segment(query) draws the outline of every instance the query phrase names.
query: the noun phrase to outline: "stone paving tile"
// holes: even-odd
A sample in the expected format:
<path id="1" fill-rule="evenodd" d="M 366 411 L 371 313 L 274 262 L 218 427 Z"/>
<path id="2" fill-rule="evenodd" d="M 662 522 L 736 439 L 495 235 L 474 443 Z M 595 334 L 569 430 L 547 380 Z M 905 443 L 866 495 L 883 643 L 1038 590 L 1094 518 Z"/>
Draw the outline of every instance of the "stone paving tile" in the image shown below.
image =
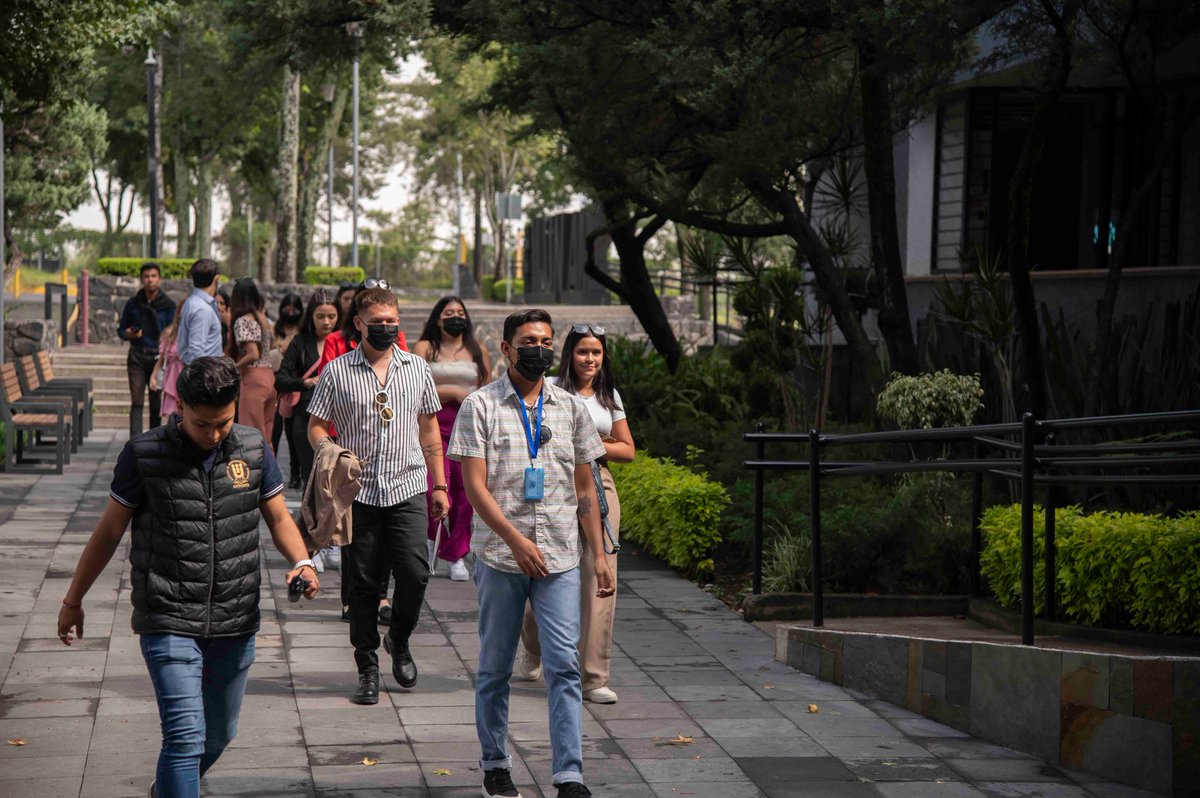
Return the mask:
<path id="1" fill-rule="evenodd" d="M 1021 753 L 976 739 L 898 707 L 801 674 L 774 660 L 774 641 L 691 584 L 631 547 L 622 556 L 611 684 L 621 698 L 616 705 L 585 705 L 583 753 L 587 780 L 606 798 L 840 798 L 1026 798 L 1146 798 L 1146 793 L 1054 768 Z M 412 645 L 422 675 L 417 690 L 400 690 L 386 673 L 379 705 L 359 708 L 347 700 L 356 682 L 347 626 L 338 620 L 340 574 L 329 568 L 318 600 L 290 606 L 278 583 L 286 566 L 264 535 L 263 620 L 237 738 L 203 784 L 204 795 L 308 796 L 314 798 L 475 798 L 479 789 L 473 679 L 479 653 L 473 585 L 434 577 Z M 127 549 L 121 548 L 88 597 L 88 637 L 67 651 L 53 635 L 58 603 L 107 497 L 107 479 L 124 436 L 97 431 L 61 477 L 0 477 L 0 739 L 27 738 L 27 746 L 0 746 L 0 795 L 129 798 L 145 795 L 159 745 L 157 710 L 130 620 Z M 516 779 L 527 798 L 553 796 L 545 684 L 514 681 L 510 698 L 510 746 Z"/>

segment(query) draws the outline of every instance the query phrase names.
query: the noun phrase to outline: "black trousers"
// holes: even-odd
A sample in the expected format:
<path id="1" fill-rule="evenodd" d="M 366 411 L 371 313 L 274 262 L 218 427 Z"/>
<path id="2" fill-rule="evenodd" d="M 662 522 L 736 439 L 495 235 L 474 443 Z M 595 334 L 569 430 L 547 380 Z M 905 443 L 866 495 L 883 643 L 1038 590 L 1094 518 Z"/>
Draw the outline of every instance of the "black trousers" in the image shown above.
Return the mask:
<path id="1" fill-rule="evenodd" d="M 131 396 L 130 415 L 130 439 L 143 432 L 143 413 L 145 394 L 149 393 L 149 427 L 154 428 L 160 425 L 161 391 L 149 390 L 149 384 L 157 358 L 157 352 L 145 347 L 131 345 L 127 358 L 127 372 Z"/>
<path id="2" fill-rule="evenodd" d="M 389 633 L 397 643 L 406 644 L 418 621 L 429 577 L 426 545 L 428 522 L 426 495 L 420 493 L 397 505 L 379 507 L 353 502 L 353 542 L 349 547 L 351 556 L 348 568 L 343 558 L 344 579 L 349 578 L 349 603 L 350 635 L 359 672 L 378 668 L 378 648 L 381 642 L 377 620 L 381 581 L 386 579 L 389 571 L 394 572 L 395 584 L 392 599 L 392 617 Z"/>

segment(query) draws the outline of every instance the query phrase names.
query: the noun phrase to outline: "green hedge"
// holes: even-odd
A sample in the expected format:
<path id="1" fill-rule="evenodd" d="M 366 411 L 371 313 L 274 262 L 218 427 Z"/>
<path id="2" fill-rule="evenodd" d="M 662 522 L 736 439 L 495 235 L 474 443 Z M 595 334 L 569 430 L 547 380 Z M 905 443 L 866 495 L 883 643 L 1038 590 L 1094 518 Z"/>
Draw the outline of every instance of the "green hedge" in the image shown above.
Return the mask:
<path id="1" fill-rule="evenodd" d="M 365 279 L 365 271 L 360 267 L 336 267 L 314 266 L 305 268 L 304 279 L 307 284 L 316 285 L 338 286 L 343 283 L 352 283 L 357 285 Z"/>
<path id="2" fill-rule="evenodd" d="M 481 278 L 481 291 L 480 296 L 485 300 L 491 300 L 493 296 L 493 290 L 495 282 L 494 276 L 485 274 Z"/>
<path id="3" fill-rule="evenodd" d="M 1086 625 L 1126 626 L 1157 633 L 1200 634 L 1200 541 L 1200 513 L 1194 512 L 1171 518 L 1134 513 L 1100 512 L 1085 515 L 1078 506 L 1056 510 L 1056 591 L 1063 618 Z M 1004 606 L 1015 609 L 1020 607 L 1020 505 L 989 507 L 981 523 L 987 545 L 981 556 L 982 571 L 998 601 Z M 1035 612 L 1042 612 L 1044 576 L 1044 510 L 1035 508 L 1034 555 Z"/>
<path id="4" fill-rule="evenodd" d="M 509 281 L 508 278 L 496 281 L 492 286 L 492 297 L 494 301 L 503 302 L 506 300 L 506 292 Z M 522 298 L 524 293 L 524 283 L 523 279 L 512 279 L 513 287 L 512 292 L 513 298 Z"/>
<path id="5" fill-rule="evenodd" d="M 657 459 L 640 452 L 631 464 L 613 464 L 611 468 L 621 504 L 621 535 L 642 544 L 650 553 L 662 558 L 675 568 L 694 575 L 713 571 L 712 549 L 721 541 L 720 516 L 730 500 L 724 486 L 670 460 Z"/>
<path id="6" fill-rule="evenodd" d="M 94 273 L 98 275 L 111 275 L 139 277 L 142 264 L 152 262 L 159 264 L 161 276 L 166 279 L 186 279 L 190 277 L 190 269 L 195 260 L 191 258 L 149 258 L 112 257 L 98 259 L 95 268 Z"/>

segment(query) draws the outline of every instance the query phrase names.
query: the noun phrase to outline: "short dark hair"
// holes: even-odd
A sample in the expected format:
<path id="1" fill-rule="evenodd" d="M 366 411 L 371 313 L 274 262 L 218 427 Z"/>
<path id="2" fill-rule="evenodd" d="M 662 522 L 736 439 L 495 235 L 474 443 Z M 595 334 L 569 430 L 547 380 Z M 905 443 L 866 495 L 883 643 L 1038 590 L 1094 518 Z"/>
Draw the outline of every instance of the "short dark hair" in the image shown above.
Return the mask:
<path id="1" fill-rule="evenodd" d="M 387 305 L 398 309 L 398 301 L 395 295 L 388 289 L 378 287 L 360 290 L 355 297 L 355 307 L 358 313 L 361 313 L 370 307 L 378 305 Z"/>
<path id="2" fill-rule="evenodd" d="M 139 277 L 143 275 L 148 271 L 153 270 L 159 272 L 161 276 L 161 269 L 158 263 L 154 262 L 145 262 L 140 266 Z"/>
<path id="3" fill-rule="evenodd" d="M 199 288 L 207 288 L 213 283 L 220 271 L 219 265 L 214 261 L 205 257 L 194 262 L 190 270 L 190 274 L 194 287 Z"/>
<path id="4" fill-rule="evenodd" d="M 177 380 L 176 388 L 178 397 L 181 402 L 192 407 L 200 406 L 218 408 L 225 407 L 237 401 L 240 393 L 240 375 L 233 361 L 226 357 L 215 357 L 208 356 L 198 358 L 183 368 Z"/>
<path id="5" fill-rule="evenodd" d="M 550 314 L 546 309 L 535 308 L 519 311 L 508 316 L 504 322 L 503 333 L 503 341 L 511 343 L 518 329 L 522 326 L 532 323 L 544 323 L 552 327 L 552 319 Z"/>

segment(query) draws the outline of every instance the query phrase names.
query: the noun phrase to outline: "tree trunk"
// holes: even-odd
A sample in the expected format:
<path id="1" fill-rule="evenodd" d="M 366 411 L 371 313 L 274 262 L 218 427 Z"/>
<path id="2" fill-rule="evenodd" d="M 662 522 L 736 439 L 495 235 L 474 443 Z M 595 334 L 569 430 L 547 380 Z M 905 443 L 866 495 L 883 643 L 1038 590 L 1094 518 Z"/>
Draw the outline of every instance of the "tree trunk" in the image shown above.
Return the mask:
<path id="1" fill-rule="evenodd" d="M 477 184 L 474 193 L 474 238 L 472 258 L 473 264 L 473 274 L 476 286 L 481 286 L 482 270 L 482 191 Z"/>
<path id="2" fill-rule="evenodd" d="M 872 43 L 859 42 L 859 74 L 864 142 L 864 166 L 867 180 L 872 262 L 875 280 L 880 296 L 878 323 L 886 343 L 893 370 L 912 375 L 917 369 L 916 349 L 913 338 L 900 247 L 896 208 L 893 127 L 891 97 L 886 75 L 881 73 Z"/>
<path id="3" fill-rule="evenodd" d="M 883 388 L 883 371 L 878 354 L 868 338 L 860 317 L 850 300 L 833 259 L 796 198 L 786 190 L 779 190 L 765 182 L 751 181 L 746 185 L 764 204 L 781 215 L 788 229 L 788 235 L 795 241 L 800 252 L 805 258 L 813 272 L 817 287 L 832 313 L 835 321 L 853 352 L 857 366 L 864 370 L 867 383 L 876 393 Z"/>
<path id="4" fill-rule="evenodd" d="M 191 257 L 190 245 L 191 237 L 191 194 L 190 177 L 183 145 L 183 132 L 181 124 L 177 131 L 177 140 L 172 156 L 175 185 L 174 199 L 176 210 L 177 232 L 176 257 L 181 258 Z"/>
<path id="5" fill-rule="evenodd" d="M 297 271 L 297 172 L 299 149 L 300 73 L 285 64 L 283 71 L 283 81 L 279 159 L 277 167 L 276 222 L 277 232 L 276 275 L 279 280 L 285 282 L 295 282 Z"/>
<path id="6" fill-rule="evenodd" d="M 268 234 L 266 242 L 262 246 L 262 256 L 258 263 L 259 271 L 259 282 L 265 284 L 273 283 L 275 279 L 275 265 L 278 248 L 278 228 L 276 222 L 276 209 L 275 204 L 271 202 L 268 206 L 266 218 Z"/>
<path id="7" fill-rule="evenodd" d="M 197 169 L 197 183 L 196 244 L 195 251 L 198 258 L 211 258 L 212 216 L 213 175 L 213 164 L 210 158 L 199 162 Z"/>
<path id="8" fill-rule="evenodd" d="M 1066 85 L 1071 71 L 1073 46 L 1069 35 L 1078 9 L 1077 3 L 1067 2 L 1060 16 L 1051 18 L 1056 31 L 1056 52 L 1052 55 L 1034 105 L 1020 156 L 1009 186 L 1009 222 L 1006 234 L 1006 251 L 1021 348 L 1027 396 L 1025 409 L 1039 419 L 1046 417 L 1049 405 L 1046 372 L 1040 336 L 1040 329 L 1028 255 L 1028 238 L 1030 219 L 1030 206 L 1034 180 L 1047 134 L 1052 113 Z"/>
<path id="9" fill-rule="evenodd" d="M 619 256 L 620 282 L 616 281 L 599 269 L 594 260 L 593 236 L 589 236 L 587 260 L 585 269 L 590 276 L 628 302 L 657 352 L 663 356 L 670 372 L 675 373 L 682 357 L 682 350 L 655 290 L 644 256 L 644 247 L 649 238 L 666 221 L 658 216 L 639 233 L 635 219 L 620 220 L 615 209 L 603 202 L 605 213 L 610 223 L 609 233 Z"/>
<path id="10" fill-rule="evenodd" d="M 302 275 L 304 270 L 312 261 L 313 244 L 316 239 L 317 209 L 322 190 L 327 184 L 326 174 L 329 150 L 341 125 L 348 102 L 349 92 L 339 83 L 331 106 L 313 147 L 306 152 L 300 171 L 299 205 L 297 227 L 297 274 Z"/>
<path id="11" fill-rule="evenodd" d="M 155 143 L 155 150 L 158 154 L 155 166 L 156 197 L 152 201 L 156 202 L 153 218 L 155 224 L 154 239 L 158 245 L 158 254 L 161 255 L 165 248 L 164 236 L 165 230 L 165 179 L 162 143 L 163 108 L 163 99 L 165 72 L 164 55 L 168 38 L 164 35 L 160 39 L 156 59 L 156 88 L 154 101 L 155 107 L 155 124 L 153 132 Z"/>

